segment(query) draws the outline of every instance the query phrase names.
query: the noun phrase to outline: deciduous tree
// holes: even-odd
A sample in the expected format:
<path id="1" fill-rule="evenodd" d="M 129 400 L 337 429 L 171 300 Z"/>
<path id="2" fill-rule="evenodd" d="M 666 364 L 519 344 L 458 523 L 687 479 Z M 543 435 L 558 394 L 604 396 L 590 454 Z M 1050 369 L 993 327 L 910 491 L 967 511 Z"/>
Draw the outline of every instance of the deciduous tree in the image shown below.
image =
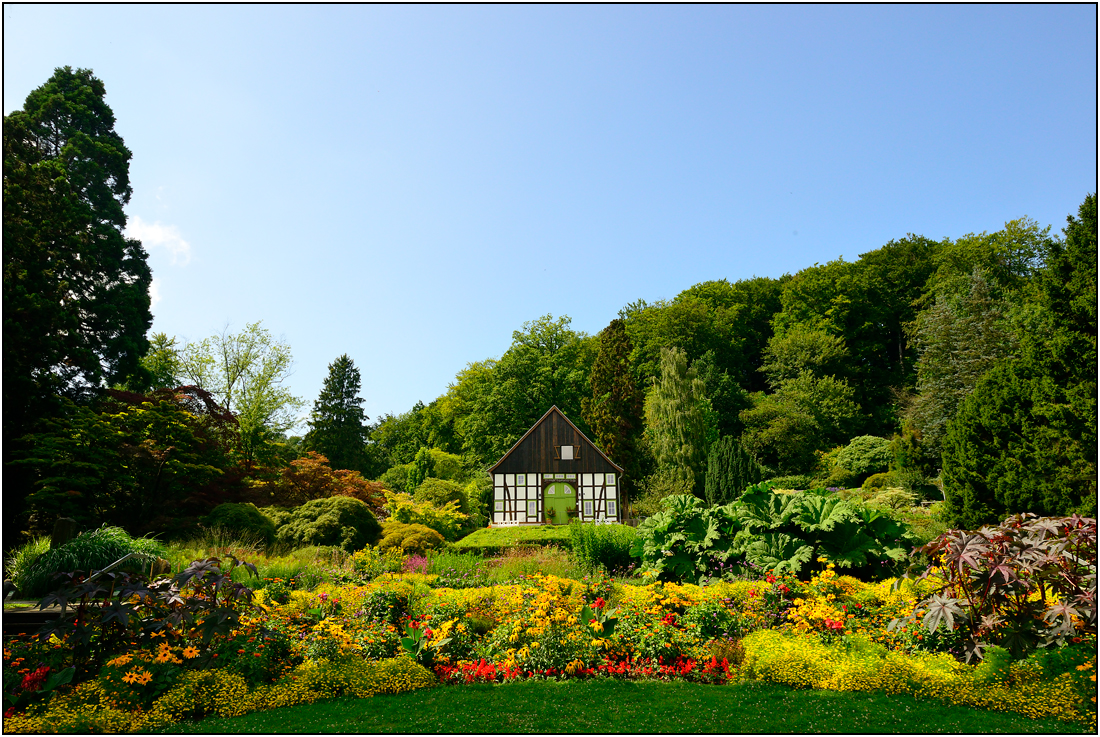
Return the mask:
<path id="1" fill-rule="evenodd" d="M 244 462 L 249 466 L 266 457 L 276 436 L 294 426 L 298 422 L 297 411 L 302 407 L 302 400 L 292 395 L 284 383 L 290 374 L 293 360 L 289 344 L 274 339 L 269 330 L 256 321 L 236 335 L 229 333 L 227 326 L 221 333 L 197 343 L 189 343 L 181 353 L 181 372 L 188 382 L 201 387 L 213 394 L 221 405 L 235 414 L 238 420 Z"/>
<path id="2" fill-rule="evenodd" d="M 645 400 L 646 435 L 660 471 L 672 471 L 681 475 L 699 497 L 703 495 L 707 455 L 710 446 L 717 438 L 716 418 L 706 396 L 703 382 L 688 365 L 685 353 L 677 348 L 662 349 L 660 375 L 647 393 Z"/>

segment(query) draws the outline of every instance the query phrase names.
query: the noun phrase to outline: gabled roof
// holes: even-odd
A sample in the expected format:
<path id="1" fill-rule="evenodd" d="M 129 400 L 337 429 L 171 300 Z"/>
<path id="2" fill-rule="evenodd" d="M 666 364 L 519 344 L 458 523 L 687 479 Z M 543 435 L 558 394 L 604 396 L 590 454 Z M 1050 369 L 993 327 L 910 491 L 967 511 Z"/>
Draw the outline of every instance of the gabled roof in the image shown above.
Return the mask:
<path id="1" fill-rule="evenodd" d="M 494 473 L 516 450 L 522 446 L 535 431 L 553 415 L 559 417 L 594 451 L 621 475 L 624 469 L 616 464 L 605 454 L 554 405 L 553 405 L 494 465 L 489 470 L 490 474 Z M 529 469 L 535 472 L 536 469 Z"/>

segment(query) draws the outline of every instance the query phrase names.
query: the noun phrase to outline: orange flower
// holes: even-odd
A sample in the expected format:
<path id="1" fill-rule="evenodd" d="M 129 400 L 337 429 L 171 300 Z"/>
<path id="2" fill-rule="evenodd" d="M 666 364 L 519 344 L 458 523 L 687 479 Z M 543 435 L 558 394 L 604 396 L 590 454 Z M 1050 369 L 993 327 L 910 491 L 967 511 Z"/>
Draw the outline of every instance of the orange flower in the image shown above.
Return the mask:
<path id="1" fill-rule="evenodd" d="M 123 681 L 128 684 L 132 684 L 138 679 L 138 675 L 136 671 L 128 671 L 123 677 Z"/>
<path id="2" fill-rule="evenodd" d="M 139 675 L 136 680 L 139 685 L 145 685 L 152 681 L 152 674 L 146 670 Z"/>
<path id="3" fill-rule="evenodd" d="M 183 650 L 182 654 L 184 658 L 191 659 L 197 657 L 200 653 L 198 649 L 192 645 L 193 646 L 189 646 Z"/>

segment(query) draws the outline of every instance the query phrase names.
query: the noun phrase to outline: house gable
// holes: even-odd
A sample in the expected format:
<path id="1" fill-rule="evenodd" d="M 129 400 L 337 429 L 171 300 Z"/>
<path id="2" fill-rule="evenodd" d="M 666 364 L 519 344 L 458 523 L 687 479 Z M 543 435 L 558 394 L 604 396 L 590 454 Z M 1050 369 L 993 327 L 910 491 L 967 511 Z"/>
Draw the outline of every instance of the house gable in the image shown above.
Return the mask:
<path id="1" fill-rule="evenodd" d="M 490 474 L 503 473 L 611 473 L 622 474 L 623 469 L 614 463 L 587 438 L 556 406 L 552 406 L 489 471 Z M 561 446 L 572 446 L 574 458 L 570 460 L 562 457 Z"/>

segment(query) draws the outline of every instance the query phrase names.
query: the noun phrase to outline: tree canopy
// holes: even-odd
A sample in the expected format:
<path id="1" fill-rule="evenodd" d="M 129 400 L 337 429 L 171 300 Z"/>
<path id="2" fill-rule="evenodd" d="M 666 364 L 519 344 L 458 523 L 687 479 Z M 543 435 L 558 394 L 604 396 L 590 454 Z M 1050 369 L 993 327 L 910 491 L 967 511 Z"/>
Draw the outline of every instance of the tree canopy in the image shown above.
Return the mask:
<path id="1" fill-rule="evenodd" d="M 105 100 L 105 85 L 88 70 L 63 67 L 27 97 L 23 109 L 4 117 L 4 292 L 4 412 L 5 444 L 27 430 L 36 415 L 46 412 L 56 395 L 79 399 L 143 371 L 140 363 L 151 321 L 149 289 L 152 277 L 141 242 L 123 236 L 127 218 L 122 208 L 130 200 L 129 168 L 130 152 L 115 129 L 115 117 Z"/>

